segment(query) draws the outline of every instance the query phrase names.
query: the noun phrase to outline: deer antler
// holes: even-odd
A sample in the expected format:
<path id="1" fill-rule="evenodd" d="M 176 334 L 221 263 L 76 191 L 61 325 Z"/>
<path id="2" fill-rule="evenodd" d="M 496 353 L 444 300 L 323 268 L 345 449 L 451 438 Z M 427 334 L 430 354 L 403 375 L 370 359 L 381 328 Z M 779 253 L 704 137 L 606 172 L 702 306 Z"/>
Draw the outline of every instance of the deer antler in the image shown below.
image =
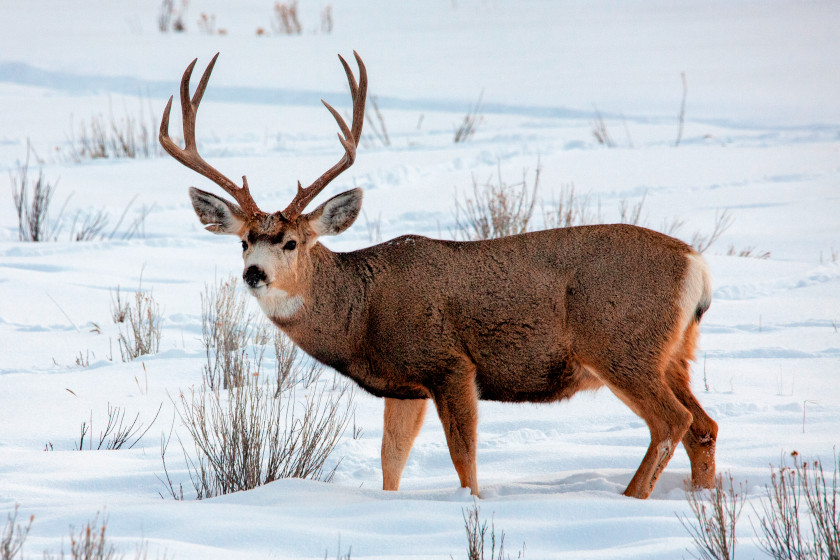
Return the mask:
<path id="1" fill-rule="evenodd" d="M 363 125 L 367 87 L 367 77 L 365 65 L 358 54 L 354 50 L 354 55 L 359 68 L 359 82 L 358 85 L 350 67 L 343 57 L 339 57 L 347 75 L 353 102 L 352 128 L 348 127 L 345 121 L 337 111 L 323 99 L 322 102 L 334 117 L 342 132 L 338 136 L 340 141 L 346 152 L 338 162 L 308 187 L 304 189 L 298 181 L 298 191 L 293 200 L 286 209 L 281 212 L 284 218 L 291 221 L 302 213 L 308 203 L 313 199 L 334 179 L 353 164 Z"/>
<path id="2" fill-rule="evenodd" d="M 246 177 L 243 175 L 243 187 L 238 186 L 205 161 L 198 153 L 195 137 L 195 122 L 197 111 L 219 53 L 217 53 L 206 68 L 191 100 L 189 96 L 189 84 L 192 72 L 197 60 L 193 60 L 184 72 L 180 87 L 180 94 L 182 113 L 182 120 L 185 148 L 181 150 L 168 135 L 169 119 L 173 97 L 170 98 L 165 108 L 160 127 L 159 141 L 163 147 L 171 156 L 184 165 L 213 181 L 233 197 L 247 216 L 252 217 L 262 213 L 250 194 Z"/>

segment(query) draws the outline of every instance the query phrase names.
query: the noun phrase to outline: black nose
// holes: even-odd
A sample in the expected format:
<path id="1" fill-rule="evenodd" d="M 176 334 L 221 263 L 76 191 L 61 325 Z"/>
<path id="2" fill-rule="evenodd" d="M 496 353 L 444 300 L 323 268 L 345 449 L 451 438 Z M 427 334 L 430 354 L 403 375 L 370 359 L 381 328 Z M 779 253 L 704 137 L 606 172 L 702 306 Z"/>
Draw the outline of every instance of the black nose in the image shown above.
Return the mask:
<path id="1" fill-rule="evenodd" d="M 254 288 L 260 283 L 265 281 L 267 278 L 265 274 L 262 269 L 257 266 L 253 265 L 246 269 L 243 275 L 243 280 L 247 283 L 249 287 Z"/>

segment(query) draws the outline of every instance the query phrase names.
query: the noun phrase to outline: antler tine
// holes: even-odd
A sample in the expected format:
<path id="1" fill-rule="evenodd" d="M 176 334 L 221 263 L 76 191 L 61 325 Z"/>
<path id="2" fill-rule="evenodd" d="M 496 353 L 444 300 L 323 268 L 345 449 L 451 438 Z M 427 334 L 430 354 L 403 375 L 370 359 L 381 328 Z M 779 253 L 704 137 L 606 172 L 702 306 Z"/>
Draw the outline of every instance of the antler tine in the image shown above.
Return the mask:
<path id="1" fill-rule="evenodd" d="M 342 63 L 348 76 L 353 94 L 354 104 L 353 127 L 353 137 L 356 144 L 360 141 L 364 116 L 365 103 L 367 88 L 367 78 L 366 69 L 358 53 L 354 49 L 353 53 L 360 70 L 360 81 L 357 87 L 348 63 L 342 58 Z M 362 101 L 360 105 L 356 105 L 355 101 L 358 96 Z"/>
<path id="2" fill-rule="evenodd" d="M 298 191 L 293 200 L 286 209 L 281 212 L 282 216 L 287 220 L 291 220 L 300 215 L 308 203 L 313 199 L 334 179 L 353 164 L 355 160 L 356 150 L 361 137 L 362 127 L 364 123 L 364 115 L 367 87 L 367 75 L 365 66 L 360 56 L 354 50 L 354 54 L 359 70 L 359 80 L 358 85 L 349 65 L 341 55 L 338 55 L 347 76 L 353 102 L 353 116 L 352 127 L 348 126 L 337 110 L 324 100 L 321 101 L 334 117 L 341 131 L 338 135 L 339 141 L 346 151 L 341 159 L 308 187 L 304 189 L 298 181 Z"/>
<path id="3" fill-rule="evenodd" d="M 159 140 L 163 148 L 175 159 L 187 167 L 206 177 L 218 185 L 234 199 L 248 216 L 255 216 L 261 212 L 250 194 L 246 178 L 243 175 L 243 184 L 241 188 L 206 162 L 198 153 L 195 137 L 195 124 L 197 111 L 219 53 L 217 53 L 206 68 L 191 100 L 189 93 L 189 86 L 191 75 L 197 60 L 193 60 L 186 69 L 182 78 L 180 86 L 180 94 L 182 113 L 182 124 L 185 144 L 185 148 L 181 148 L 170 138 L 168 132 L 170 115 L 173 96 L 168 101 L 162 118 L 159 134 Z"/>

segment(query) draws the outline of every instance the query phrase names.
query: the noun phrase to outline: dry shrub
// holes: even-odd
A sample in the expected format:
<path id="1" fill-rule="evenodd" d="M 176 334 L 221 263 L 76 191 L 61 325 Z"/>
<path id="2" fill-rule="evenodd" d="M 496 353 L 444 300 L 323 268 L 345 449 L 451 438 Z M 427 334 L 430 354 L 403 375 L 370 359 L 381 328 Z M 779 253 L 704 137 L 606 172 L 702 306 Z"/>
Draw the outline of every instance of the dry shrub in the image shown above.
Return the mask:
<path id="1" fill-rule="evenodd" d="M 91 241 L 103 237 L 103 231 L 108 222 L 108 215 L 104 210 L 100 210 L 87 212 L 77 211 L 74 217 L 70 228 L 71 234 L 72 241 Z"/>
<path id="2" fill-rule="evenodd" d="M 574 184 L 562 184 L 559 197 L 547 208 L 543 205 L 543 221 L 546 228 L 554 228 L 571 227 L 583 225 L 588 225 L 601 222 L 600 211 L 600 201 L 597 205 L 597 210 L 593 210 L 591 194 L 580 195 L 576 193 Z"/>
<path id="3" fill-rule="evenodd" d="M 269 382 L 261 383 L 264 351 L 269 338 L 266 323 L 248 311 L 245 295 L 237 291 L 237 280 L 231 277 L 205 289 L 202 299 L 203 339 L 206 351 L 206 363 L 202 368 L 203 386 L 186 396 L 182 394 L 175 409 L 194 442 L 194 454 L 181 445 L 193 487 L 199 499 L 250 489 L 277 479 L 295 477 L 330 481 L 335 470 L 326 468 L 326 463 L 353 416 L 352 391 L 345 386 L 336 389 L 314 388 L 300 401 L 296 399 L 292 386 L 299 384 L 309 387 L 320 377 L 324 367 L 310 358 L 301 358 L 299 349 L 280 331 L 275 333 L 276 371 Z M 164 438 L 160 444 L 164 475 L 161 479 L 171 497 L 183 500 L 183 489 L 172 482 L 166 463 L 166 451 L 170 440 Z"/>
<path id="4" fill-rule="evenodd" d="M 379 108 L 377 96 L 369 92 L 367 98 L 369 104 L 373 109 L 373 113 L 367 110 L 365 114 L 366 130 L 362 135 L 361 141 L 364 145 L 370 147 L 376 145 L 377 142 L 385 147 L 391 146 L 391 141 L 387 131 L 385 120 Z"/>
<path id="5" fill-rule="evenodd" d="M 760 547 L 775 560 L 834 560 L 840 558 L 840 497 L 838 483 L 838 469 L 840 465 L 840 456 L 834 458 L 834 468 L 831 480 L 827 480 L 821 461 L 803 462 L 795 451 L 793 455 L 794 466 L 771 467 L 771 483 L 766 488 L 767 501 L 762 502 L 762 514 L 757 530 Z M 807 523 L 802 521 L 803 517 L 807 518 Z"/>
<path id="6" fill-rule="evenodd" d="M 480 521 L 480 509 L 475 502 L 472 507 L 462 511 L 467 539 L 467 559 L 470 560 L 502 560 L 505 558 L 504 553 L 504 542 L 505 536 L 504 531 L 501 531 L 498 541 L 498 553 L 496 550 L 497 542 L 497 538 L 495 530 L 495 523 L 491 519 L 491 524 L 489 530 L 490 544 L 489 557 L 485 556 L 486 539 L 488 530 L 487 521 Z M 523 558 L 523 551 L 520 551 L 517 558 Z"/>
<path id="7" fill-rule="evenodd" d="M 595 115 L 590 124 L 592 133 L 597 142 L 602 145 L 611 148 L 615 148 L 615 143 L 610 136 L 607 126 L 600 112 L 595 105 L 594 107 Z"/>
<path id="8" fill-rule="evenodd" d="M 619 202 L 619 222 L 625 224 L 636 225 L 638 226 L 643 224 L 641 217 L 646 197 L 645 193 L 639 201 L 635 204 L 631 205 L 627 199 L 621 199 Z"/>
<path id="9" fill-rule="evenodd" d="M 122 558 L 122 555 L 118 555 L 114 546 L 106 537 L 107 518 L 100 523 L 98 515 L 77 533 L 71 525 L 70 532 L 70 551 L 69 556 L 70 560 L 116 560 Z M 65 552 L 63 546 L 59 556 L 44 552 L 44 560 L 65 559 Z"/>
<path id="10" fill-rule="evenodd" d="M 483 96 L 483 89 L 475 104 L 469 109 L 460 125 L 455 129 L 454 142 L 457 143 L 465 142 L 471 138 L 475 133 L 478 126 L 484 118 L 480 113 Z"/>
<path id="11" fill-rule="evenodd" d="M 298 17 L 298 0 L 290 0 L 286 2 L 275 2 L 274 7 L 274 17 L 271 22 L 272 28 L 275 34 L 293 35 L 302 34 L 302 26 Z"/>
<path id="12" fill-rule="evenodd" d="M 753 528 L 759 547 L 774 560 L 840 560 L 840 455 L 834 457 L 834 471 L 829 480 L 820 460 L 804 462 L 793 452 L 793 466 L 771 467 L 771 481 L 765 488 L 765 499 L 752 508 L 757 520 Z M 680 521 L 691 535 L 702 560 L 732 560 L 735 556 L 735 526 L 745 498 L 734 491 L 731 476 L 726 488 L 719 476 L 715 489 L 708 492 L 688 492 L 687 496 L 694 518 L 691 523 L 681 516 Z"/>
<path id="13" fill-rule="evenodd" d="M 95 354 L 89 350 L 87 350 L 83 353 L 81 350 L 75 359 L 75 365 L 82 368 L 89 368 L 91 356 L 95 358 Z"/>
<path id="14" fill-rule="evenodd" d="M 209 14 L 202 12 L 197 22 L 198 27 L 200 32 L 207 35 L 226 35 L 228 30 L 216 26 L 216 18 L 215 14 Z"/>
<path id="15" fill-rule="evenodd" d="M 261 316 L 248 311 L 246 297 L 237 290 L 238 280 L 232 276 L 214 286 L 206 286 L 201 298 L 202 306 L 202 341 L 205 347 L 206 362 L 202 369 L 203 382 L 210 389 L 226 389 L 243 384 L 249 376 L 257 374 L 261 367 L 265 344 L 269 339 L 267 327 Z"/>
<path id="16" fill-rule="evenodd" d="M 71 121 L 71 131 L 68 140 L 71 160 L 78 163 L 90 159 L 123 158 L 148 158 L 157 156 L 159 152 L 157 141 L 156 128 L 151 108 L 146 113 L 141 100 L 139 116 L 130 114 L 126 108 L 123 117 L 117 118 L 111 112 L 107 118 L 101 114 L 91 116 L 88 121 L 82 120 L 76 128 Z"/>
<path id="17" fill-rule="evenodd" d="M 80 436 L 78 444 L 74 445 L 75 449 L 80 451 L 85 449 L 85 442 L 86 436 L 88 441 L 88 450 L 118 450 L 126 446 L 126 449 L 132 449 L 142 438 L 154 424 L 162 408 L 162 403 L 152 420 L 144 430 L 144 423 L 139 422 L 139 412 L 130 423 L 125 421 L 125 410 L 117 406 L 112 406 L 108 402 L 107 409 L 107 421 L 105 429 L 100 432 L 95 448 L 92 434 L 88 437 L 93 426 L 92 415 L 90 421 L 81 423 Z"/>
<path id="18" fill-rule="evenodd" d="M 110 240 L 117 239 L 128 240 L 137 237 L 145 237 L 145 220 L 154 208 L 154 205 L 150 206 L 144 205 L 136 210 L 134 219 L 123 228 L 124 223 L 131 208 L 137 199 L 136 195 L 128 203 L 122 212 L 114 227 L 109 232 L 105 231 L 111 219 L 110 213 L 103 209 L 77 210 L 69 227 L 69 240 L 79 242 L 101 240 Z"/>
<path id="19" fill-rule="evenodd" d="M 334 26 L 332 14 L 332 5 L 329 4 L 322 8 L 321 13 L 321 32 L 325 34 L 330 34 L 332 31 Z"/>
<path id="20" fill-rule="evenodd" d="M 183 32 L 186 30 L 184 22 L 184 18 L 188 3 L 188 0 L 181 0 L 180 10 L 176 8 L 174 0 L 163 0 L 159 9 L 157 22 L 159 31 L 165 33 L 170 31 Z"/>
<path id="21" fill-rule="evenodd" d="M 727 209 L 722 211 L 716 211 L 715 216 L 715 223 L 714 228 L 711 234 L 704 234 L 697 232 L 693 235 L 690 244 L 698 253 L 703 253 L 707 250 L 730 228 L 734 221 L 734 219 Z"/>
<path id="22" fill-rule="evenodd" d="M 682 71 L 681 76 L 683 89 L 681 105 L 678 118 L 678 131 L 674 146 L 679 147 L 682 137 L 684 128 L 687 93 L 687 84 L 686 73 Z"/>
<path id="23" fill-rule="evenodd" d="M 160 328 L 161 317 L 158 305 L 155 301 L 152 292 L 143 292 L 142 287 L 142 277 L 134 296 L 133 305 L 126 303 L 124 307 L 115 310 L 112 304 L 112 317 L 118 325 L 120 331 L 118 340 L 122 361 L 126 362 L 134 359 L 142 355 L 154 354 L 158 351 L 161 337 Z M 116 321 L 120 316 L 123 311 L 123 321 Z M 119 303 L 119 289 L 117 289 L 117 300 Z"/>
<path id="24" fill-rule="evenodd" d="M 380 213 L 375 219 L 370 219 L 364 210 L 362 210 L 362 214 L 365 221 L 365 224 L 368 235 L 369 241 L 377 244 L 382 242 L 382 235 L 381 230 L 382 218 Z"/>
<path id="25" fill-rule="evenodd" d="M 686 497 L 693 515 L 693 520 L 678 515 L 681 523 L 691 536 L 700 560 L 734 560 L 736 543 L 735 526 L 743 508 L 745 497 L 743 491 L 739 493 L 735 491 L 731 474 L 724 483 L 723 476 L 718 476 L 715 481 L 715 488 L 708 491 L 687 488 Z"/>
<path id="26" fill-rule="evenodd" d="M 488 239 L 523 233 L 530 231 L 531 220 L 537 197 L 541 168 L 538 160 L 532 188 L 527 186 L 527 170 L 523 171 L 523 181 L 509 186 L 502 180 L 500 166 L 495 181 L 491 178 L 480 185 L 473 176 L 472 195 L 465 195 L 463 201 L 456 195 L 455 204 L 455 220 L 453 236 L 467 241 Z M 579 195 L 573 183 L 561 186 L 560 197 L 548 205 L 542 204 L 543 226 L 548 229 L 598 224 L 603 224 L 600 200 L 592 201 L 591 194 Z M 734 219 L 728 210 L 716 211 L 714 229 L 709 235 L 698 231 L 693 234 L 690 244 L 699 253 L 705 252 L 733 225 Z M 644 227 L 651 227 L 642 216 L 646 198 L 644 194 L 641 199 L 633 205 L 626 198 L 619 201 L 619 222 Z M 676 236 L 684 224 L 681 219 L 675 218 L 663 222 L 659 230 L 668 235 Z M 736 253 L 731 247 L 729 254 L 765 259 L 770 257 L 769 251 L 757 251 L 751 247 Z"/>
<path id="27" fill-rule="evenodd" d="M 44 177 L 42 170 L 39 170 L 37 179 L 33 181 L 29 175 L 29 160 L 32 149 L 27 145 L 27 155 L 24 163 L 18 163 L 16 172 L 10 172 L 13 200 L 18 220 L 18 230 L 19 240 L 36 242 L 49 241 L 55 240 L 61 228 L 60 224 L 62 211 L 57 219 L 53 220 L 49 215 L 49 208 L 55 192 L 56 184 L 48 182 Z"/>
<path id="28" fill-rule="evenodd" d="M 28 524 L 22 525 L 17 522 L 17 518 L 19 505 L 15 504 L 13 512 L 7 514 L 7 521 L 5 526 L 0 533 L 0 560 L 13 560 L 17 558 L 23 558 L 22 549 L 31 528 L 34 516 L 30 516 Z"/>
<path id="29" fill-rule="evenodd" d="M 276 329 L 274 339 L 274 346 L 276 358 L 276 377 L 275 381 L 278 392 L 296 385 L 308 388 L 319 380 L 324 370 L 324 366 L 310 356 L 303 354 L 297 346 L 282 331 Z"/>
<path id="30" fill-rule="evenodd" d="M 175 409 L 194 442 L 194 456 L 190 455 L 182 446 L 196 497 L 201 499 L 254 488 L 281 478 L 301 478 L 330 481 L 337 467 L 327 468 L 327 461 L 344 433 L 353 414 L 352 391 L 346 386 L 335 394 L 323 387 L 298 401 L 293 391 L 280 391 L 270 383 L 263 384 L 253 380 L 226 392 L 203 389 L 192 392 L 189 398 L 183 395 Z M 172 484 L 168 482 L 171 495 L 177 499 Z M 166 470 L 164 449 L 162 456 Z"/>
<path id="31" fill-rule="evenodd" d="M 112 321 L 116 324 L 124 323 L 127 318 L 129 310 L 129 303 L 122 301 L 120 287 L 118 286 L 115 291 L 111 291 L 111 315 Z"/>
<path id="32" fill-rule="evenodd" d="M 733 243 L 729 248 L 726 254 L 729 256 L 733 256 L 758 259 L 763 260 L 769 259 L 772 254 L 768 251 L 759 250 L 754 246 L 748 246 L 737 251 Z"/>
<path id="33" fill-rule="evenodd" d="M 538 162 L 533 181 L 533 186 L 529 187 L 527 181 L 527 170 L 523 172 L 522 182 L 508 185 L 501 177 L 501 166 L 498 167 L 496 183 L 489 177 L 486 183 L 479 184 L 473 176 L 472 197 L 467 195 L 462 203 L 456 196 L 455 205 L 455 236 L 459 235 L 468 240 L 481 240 L 502 237 L 526 232 L 533 214 L 541 169 Z"/>

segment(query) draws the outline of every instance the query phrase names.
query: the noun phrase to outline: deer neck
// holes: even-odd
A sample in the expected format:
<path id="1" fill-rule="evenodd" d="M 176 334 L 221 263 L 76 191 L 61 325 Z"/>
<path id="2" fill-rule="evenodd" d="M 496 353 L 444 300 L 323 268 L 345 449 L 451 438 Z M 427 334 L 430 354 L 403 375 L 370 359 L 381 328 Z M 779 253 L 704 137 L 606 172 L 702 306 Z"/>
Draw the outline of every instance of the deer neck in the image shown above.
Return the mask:
<path id="1" fill-rule="evenodd" d="M 268 313 L 270 320 L 308 354 L 328 365 L 340 370 L 347 364 L 355 353 L 355 341 L 362 340 L 358 335 L 363 328 L 365 280 L 349 254 L 332 252 L 318 242 L 310 253 L 310 264 L 302 273 L 302 290 L 300 294 L 288 297 L 286 307 L 281 310 L 293 313 Z"/>

